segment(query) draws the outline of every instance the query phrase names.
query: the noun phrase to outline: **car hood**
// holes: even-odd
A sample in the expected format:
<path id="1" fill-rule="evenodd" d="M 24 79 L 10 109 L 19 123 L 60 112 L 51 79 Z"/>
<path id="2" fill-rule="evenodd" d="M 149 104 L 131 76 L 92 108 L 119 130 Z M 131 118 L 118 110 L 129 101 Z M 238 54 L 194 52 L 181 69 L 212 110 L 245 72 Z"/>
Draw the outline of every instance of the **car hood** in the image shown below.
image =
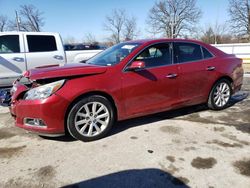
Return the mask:
<path id="1" fill-rule="evenodd" d="M 107 67 L 103 66 L 92 65 L 88 64 L 83 64 L 77 63 L 75 64 L 68 64 L 61 66 L 57 65 L 40 67 L 38 68 L 32 69 L 24 73 L 24 76 L 29 78 L 31 80 L 36 80 L 52 78 L 63 78 L 76 76 L 91 75 L 95 74 L 99 74 L 103 73 L 107 71 Z"/>

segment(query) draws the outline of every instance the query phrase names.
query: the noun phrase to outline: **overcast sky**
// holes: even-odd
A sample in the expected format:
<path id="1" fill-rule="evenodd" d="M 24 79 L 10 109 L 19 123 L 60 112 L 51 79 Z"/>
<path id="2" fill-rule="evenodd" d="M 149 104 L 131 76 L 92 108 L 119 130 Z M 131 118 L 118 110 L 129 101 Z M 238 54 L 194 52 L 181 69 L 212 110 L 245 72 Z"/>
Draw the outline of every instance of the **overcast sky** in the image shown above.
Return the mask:
<path id="1" fill-rule="evenodd" d="M 45 19 L 45 24 L 42 31 L 59 32 L 63 38 L 73 37 L 80 41 L 87 33 L 93 34 L 97 40 L 104 40 L 109 34 L 103 29 L 103 25 L 105 18 L 105 16 L 111 13 L 112 9 L 125 9 L 127 13 L 136 17 L 139 29 L 142 30 L 142 36 L 138 38 L 146 38 L 147 34 L 144 32 L 147 26 L 146 21 L 147 16 L 150 9 L 154 4 L 155 0 L 59 0 L 0 0 L 0 14 L 8 16 L 10 18 L 14 19 L 15 11 L 19 9 L 20 5 L 27 4 L 34 4 L 38 9 L 44 13 L 43 16 Z M 228 15 L 227 11 L 228 7 L 228 0 L 197 0 L 197 6 L 201 8 L 203 15 L 199 25 L 203 27 L 210 24 L 214 24 L 215 22 L 222 23 L 228 20 Z"/>

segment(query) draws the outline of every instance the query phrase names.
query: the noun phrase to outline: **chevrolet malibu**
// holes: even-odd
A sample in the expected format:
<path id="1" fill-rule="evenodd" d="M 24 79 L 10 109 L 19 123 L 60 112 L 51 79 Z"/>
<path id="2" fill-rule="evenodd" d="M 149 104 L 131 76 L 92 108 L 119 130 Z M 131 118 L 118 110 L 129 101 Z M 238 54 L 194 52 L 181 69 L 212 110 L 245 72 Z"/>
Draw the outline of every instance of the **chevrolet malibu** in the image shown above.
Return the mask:
<path id="1" fill-rule="evenodd" d="M 22 77 L 15 82 L 11 91 L 11 103 L 10 110 L 16 122 L 16 126 L 43 135 L 61 135 L 68 131 L 75 138 L 84 141 L 92 141 L 104 137 L 110 130 L 116 121 L 137 117 L 197 104 L 206 103 L 210 109 L 219 110 L 226 108 L 232 94 L 241 89 L 243 77 L 242 60 L 232 55 L 227 54 L 209 45 L 196 40 L 173 39 L 159 39 L 155 40 L 143 40 L 131 41 L 118 44 L 100 53 L 83 64 L 74 64 L 62 66 L 53 66 L 34 69 L 24 73 Z"/>

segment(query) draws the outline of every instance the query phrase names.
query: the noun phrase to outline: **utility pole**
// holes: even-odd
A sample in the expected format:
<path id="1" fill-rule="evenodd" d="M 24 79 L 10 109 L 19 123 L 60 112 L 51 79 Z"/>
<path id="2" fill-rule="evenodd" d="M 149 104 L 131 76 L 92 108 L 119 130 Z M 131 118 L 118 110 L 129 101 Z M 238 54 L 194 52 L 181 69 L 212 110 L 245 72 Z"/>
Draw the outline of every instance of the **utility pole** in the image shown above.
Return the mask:
<path id="1" fill-rule="evenodd" d="M 176 27 L 177 23 L 176 19 L 177 19 L 175 15 L 174 18 L 170 20 L 170 24 L 169 22 L 171 29 L 171 38 L 176 38 L 176 32 L 175 34 L 176 30 Z"/>
<path id="2" fill-rule="evenodd" d="M 16 19 L 17 31 L 20 31 L 20 24 L 21 22 L 18 15 L 17 11 L 15 11 Z"/>
<path id="3" fill-rule="evenodd" d="M 171 30 L 171 38 L 174 38 L 174 31 L 173 33 L 174 28 L 174 24 L 171 20 L 170 24 Z"/>

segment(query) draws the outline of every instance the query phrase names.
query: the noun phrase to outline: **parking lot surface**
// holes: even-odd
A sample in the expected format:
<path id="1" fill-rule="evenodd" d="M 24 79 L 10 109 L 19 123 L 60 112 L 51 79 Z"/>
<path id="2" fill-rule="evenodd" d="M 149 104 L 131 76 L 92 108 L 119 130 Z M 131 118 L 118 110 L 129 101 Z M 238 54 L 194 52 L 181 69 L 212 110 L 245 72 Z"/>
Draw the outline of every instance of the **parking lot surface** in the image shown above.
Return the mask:
<path id="1" fill-rule="evenodd" d="M 221 187 L 232 187 L 243 188 L 250 187 L 250 97 L 250 77 L 245 77 L 243 89 L 233 97 L 230 107 L 222 111 L 210 111 L 204 105 L 194 106 L 182 109 L 130 120 L 117 123 L 110 135 L 103 139 L 93 142 L 86 143 L 66 137 L 54 138 L 46 138 L 31 134 L 14 126 L 14 122 L 7 109 L 0 106 L 0 187 L 14 187 L 18 188 L 31 187 L 117 187 L 157 187 Z"/>

